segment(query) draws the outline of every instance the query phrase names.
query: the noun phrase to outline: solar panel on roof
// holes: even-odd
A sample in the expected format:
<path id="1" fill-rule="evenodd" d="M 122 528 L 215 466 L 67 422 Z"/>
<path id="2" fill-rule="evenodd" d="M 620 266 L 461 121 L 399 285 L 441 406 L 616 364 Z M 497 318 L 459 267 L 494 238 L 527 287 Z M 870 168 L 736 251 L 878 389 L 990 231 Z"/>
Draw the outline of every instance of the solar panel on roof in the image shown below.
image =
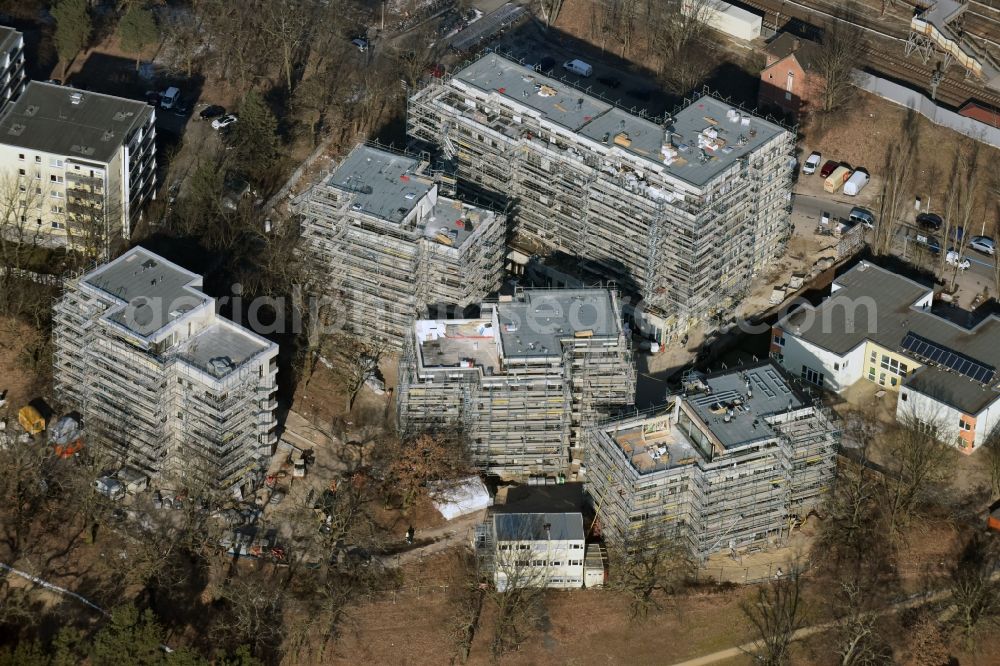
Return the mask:
<path id="1" fill-rule="evenodd" d="M 959 373 L 976 381 L 986 384 L 992 383 L 996 369 L 925 339 L 909 331 L 904 337 L 901 343 L 903 349 L 924 358 L 928 361 Z"/>

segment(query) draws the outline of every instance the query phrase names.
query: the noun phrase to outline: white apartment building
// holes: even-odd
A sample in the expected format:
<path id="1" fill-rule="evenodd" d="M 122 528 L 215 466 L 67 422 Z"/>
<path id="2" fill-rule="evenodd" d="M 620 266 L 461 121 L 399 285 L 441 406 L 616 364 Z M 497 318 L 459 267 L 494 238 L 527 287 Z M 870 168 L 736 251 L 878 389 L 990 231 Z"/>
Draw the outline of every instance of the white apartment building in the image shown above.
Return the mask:
<path id="1" fill-rule="evenodd" d="M 521 587 L 577 588 L 584 587 L 585 539 L 582 515 L 578 512 L 569 513 L 541 512 L 522 513 L 518 512 L 494 512 L 479 532 L 481 553 L 485 550 L 485 561 L 498 591 Z"/>
<path id="2" fill-rule="evenodd" d="M 305 252 L 324 277 L 326 294 L 335 298 L 337 315 L 348 329 L 360 335 L 382 338 L 399 349 L 415 317 L 429 306 L 441 307 L 473 305 L 500 287 L 502 277 L 506 217 L 443 195 L 427 164 L 414 157 L 359 143 L 329 176 L 312 187 L 297 204 Z"/>
<path id="3" fill-rule="evenodd" d="M 1000 317 L 994 314 L 981 316 L 948 306 L 935 307 L 934 288 L 863 261 L 833 281 L 830 296 L 817 306 L 806 305 L 788 315 L 772 328 L 771 353 L 790 373 L 814 384 L 839 393 L 862 379 L 883 388 L 890 396 L 898 393 L 896 419 L 919 423 L 938 434 L 939 438 L 967 453 L 974 451 L 1000 422 L 1000 381 L 995 373 L 1000 360 Z"/>
<path id="4" fill-rule="evenodd" d="M 145 103 L 46 83 L 30 82 L 15 102 L 9 103 L 0 116 L 0 177 L 5 189 L 17 187 L 19 204 L 5 222 L 4 232 L 20 241 L 49 246 L 65 246 L 105 259 L 115 237 L 129 238 L 145 202 L 153 197 L 155 185 L 155 116 L 153 107 Z"/>
<path id="5" fill-rule="evenodd" d="M 791 230 L 789 219 L 794 135 L 783 126 L 705 94 L 665 117 L 652 118 L 640 111 L 623 109 L 564 80 L 542 74 L 499 54 L 490 52 L 447 77 L 432 79 L 409 99 L 407 126 L 410 137 L 434 148 L 455 164 L 459 189 L 511 208 L 514 234 L 511 244 L 526 255 L 561 256 L 575 259 L 574 271 L 588 282 L 614 280 L 624 297 L 644 303 L 636 322 L 656 341 L 684 333 L 690 322 L 729 314 L 747 292 L 754 276 L 783 251 Z"/>
<path id="6" fill-rule="evenodd" d="M 65 407 L 81 412 L 90 446 L 107 446 L 122 462 L 147 473 L 195 481 L 245 497 L 260 479 L 277 441 L 275 411 L 277 345 L 216 314 L 215 300 L 201 292 L 202 278 L 138 246 L 109 263 L 80 276 L 68 279 L 54 309 L 54 379 L 56 395 Z"/>
<path id="7" fill-rule="evenodd" d="M 25 70 L 24 42 L 22 33 L 10 27 L 0 26 L 0 110 L 1 112 L 8 102 L 16 98 L 24 89 L 27 83 Z"/>

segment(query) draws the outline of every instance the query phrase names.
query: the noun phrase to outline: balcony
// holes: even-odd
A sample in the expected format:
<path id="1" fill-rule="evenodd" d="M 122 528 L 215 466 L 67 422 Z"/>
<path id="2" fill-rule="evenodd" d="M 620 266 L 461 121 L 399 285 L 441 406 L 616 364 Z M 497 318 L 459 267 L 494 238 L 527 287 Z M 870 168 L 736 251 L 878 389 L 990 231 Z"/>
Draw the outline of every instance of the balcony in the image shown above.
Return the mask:
<path id="1" fill-rule="evenodd" d="M 99 189 L 103 190 L 104 186 L 104 178 L 88 176 L 70 169 L 65 172 L 65 177 L 68 186 L 77 185 L 83 185 L 91 188 L 95 190 Z"/>

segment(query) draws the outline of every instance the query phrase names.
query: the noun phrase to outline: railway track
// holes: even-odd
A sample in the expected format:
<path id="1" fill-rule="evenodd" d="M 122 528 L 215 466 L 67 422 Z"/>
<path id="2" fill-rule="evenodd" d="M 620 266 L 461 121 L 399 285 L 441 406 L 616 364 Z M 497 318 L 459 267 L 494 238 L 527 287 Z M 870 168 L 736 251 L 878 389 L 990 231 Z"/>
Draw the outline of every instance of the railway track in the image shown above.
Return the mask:
<path id="1" fill-rule="evenodd" d="M 935 69 L 933 64 L 924 65 L 916 56 L 908 58 L 903 54 L 908 30 L 888 28 L 884 25 L 875 24 L 860 15 L 856 20 L 848 21 L 869 37 L 863 48 L 866 62 L 858 63 L 859 67 L 911 85 L 930 96 L 931 79 Z M 762 13 L 764 26 L 775 31 L 793 18 L 822 29 L 834 20 L 843 20 L 834 13 L 834 7 L 814 0 L 803 2 L 788 0 L 739 0 L 745 5 Z M 1000 108 L 1000 93 L 991 90 L 954 72 L 957 66 L 953 65 L 938 85 L 935 100 L 957 108 L 974 99 Z"/>

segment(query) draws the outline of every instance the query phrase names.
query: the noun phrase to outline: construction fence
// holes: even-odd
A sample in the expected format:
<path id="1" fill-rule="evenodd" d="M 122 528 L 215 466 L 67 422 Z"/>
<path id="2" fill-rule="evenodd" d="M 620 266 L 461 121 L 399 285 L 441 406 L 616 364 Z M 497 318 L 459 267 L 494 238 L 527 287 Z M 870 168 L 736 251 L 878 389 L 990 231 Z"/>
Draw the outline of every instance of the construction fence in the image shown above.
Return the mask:
<path id="1" fill-rule="evenodd" d="M 933 123 L 949 128 L 975 140 L 1000 149 L 1000 129 L 954 112 L 940 106 L 922 94 L 906 87 L 862 71 L 854 70 L 854 83 L 858 87 L 893 103 L 913 110 L 921 114 Z"/>

